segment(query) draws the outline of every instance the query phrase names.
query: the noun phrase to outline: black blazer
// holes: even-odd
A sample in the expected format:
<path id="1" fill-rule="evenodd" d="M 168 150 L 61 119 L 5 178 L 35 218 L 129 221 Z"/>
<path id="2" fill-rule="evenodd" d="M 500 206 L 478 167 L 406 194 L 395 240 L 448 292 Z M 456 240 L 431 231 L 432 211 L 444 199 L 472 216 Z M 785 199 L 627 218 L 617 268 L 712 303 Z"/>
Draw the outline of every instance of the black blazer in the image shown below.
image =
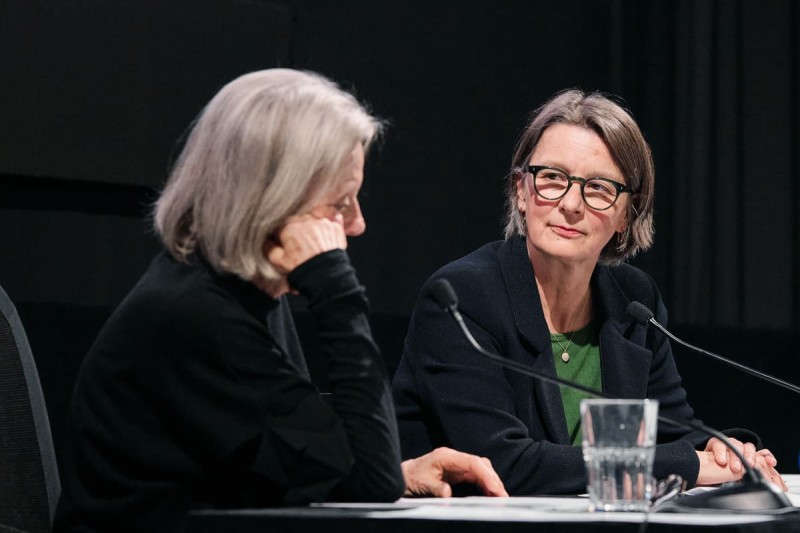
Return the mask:
<path id="1" fill-rule="evenodd" d="M 414 457 L 442 445 L 489 457 L 511 495 L 581 493 L 587 489 L 581 448 L 570 444 L 559 388 L 503 368 L 485 358 L 469 346 L 454 320 L 426 295 L 430 283 L 443 277 L 449 280 L 459 296 L 461 312 L 478 342 L 498 354 L 556 376 L 549 333 L 524 239 L 517 238 L 491 243 L 437 271 L 427 282 L 413 314 L 402 357 L 393 385 L 404 458 Z M 594 314 L 599 326 L 603 391 L 613 397 L 658 399 L 661 414 L 677 419 L 692 419 L 695 414 L 689 405 L 666 337 L 633 321 L 626 313 L 627 304 L 636 299 L 654 311 L 656 319 L 664 325 L 668 316 L 654 281 L 640 270 L 625 264 L 614 267 L 597 266 L 591 281 L 595 304 Z M 659 479 L 676 472 L 691 484 L 695 483 L 700 465 L 694 447 L 703 445 L 707 437 L 659 423 L 654 475 Z M 757 443 L 751 432 L 733 430 L 737 437 Z"/>

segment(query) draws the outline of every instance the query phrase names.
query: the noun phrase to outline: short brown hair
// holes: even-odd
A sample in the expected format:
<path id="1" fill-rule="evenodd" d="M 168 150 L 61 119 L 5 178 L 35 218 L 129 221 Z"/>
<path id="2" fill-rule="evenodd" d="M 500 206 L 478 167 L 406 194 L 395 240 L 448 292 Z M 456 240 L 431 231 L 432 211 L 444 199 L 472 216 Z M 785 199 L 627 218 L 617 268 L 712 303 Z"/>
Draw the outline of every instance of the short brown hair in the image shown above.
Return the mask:
<path id="1" fill-rule="evenodd" d="M 524 219 L 517 206 L 517 180 L 524 176 L 524 170 L 542 135 L 547 128 L 555 124 L 575 125 L 589 129 L 599 135 L 607 146 L 615 163 L 623 173 L 627 185 L 633 190 L 628 207 L 626 229 L 612 238 L 600 254 L 600 262 L 604 264 L 617 264 L 650 247 L 653 241 L 654 165 L 650 148 L 632 115 L 609 97 L 597 92 L 588 93 L 575 89 L 569 89 L 558 93 L 535 111 L 517 143 L 512 160 L 507 189 L 507 206 L 505 238 L 526 234 Z"/>

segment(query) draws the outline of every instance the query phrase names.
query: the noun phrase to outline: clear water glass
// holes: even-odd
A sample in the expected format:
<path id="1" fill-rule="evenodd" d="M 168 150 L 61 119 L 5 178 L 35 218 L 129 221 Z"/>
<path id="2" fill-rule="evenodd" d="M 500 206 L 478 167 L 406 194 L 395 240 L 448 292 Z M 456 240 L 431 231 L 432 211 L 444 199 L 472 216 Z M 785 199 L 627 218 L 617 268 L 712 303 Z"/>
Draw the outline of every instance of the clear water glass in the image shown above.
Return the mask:
<path id="1" fill-rule="evenodd" d="M 582 445 L 587 472 L 587 488 L 594 511 L 645 511 L 649 506 L 655 487 L 652 475 L 658 412 L 658 402 L 654 400 L 630 400 L 589 399 L 581 401 L 581 412 L 583 440 Z"/>

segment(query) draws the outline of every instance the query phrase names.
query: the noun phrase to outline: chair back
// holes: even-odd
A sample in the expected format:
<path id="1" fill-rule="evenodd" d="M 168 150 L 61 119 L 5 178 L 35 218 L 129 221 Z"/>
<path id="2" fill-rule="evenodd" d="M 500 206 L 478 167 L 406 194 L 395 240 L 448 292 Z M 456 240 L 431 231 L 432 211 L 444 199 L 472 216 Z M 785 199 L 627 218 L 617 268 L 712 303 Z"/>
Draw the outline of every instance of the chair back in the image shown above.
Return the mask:
<path id="1" fill-rule="evenodd" d="M 60 492 L 60 483 L 48 415 L 38 374 L 26 335 L 16 310 L 4 290 L 0 286 L 0 524 L 32 533 L 50 531 L 53 516 Z"/>

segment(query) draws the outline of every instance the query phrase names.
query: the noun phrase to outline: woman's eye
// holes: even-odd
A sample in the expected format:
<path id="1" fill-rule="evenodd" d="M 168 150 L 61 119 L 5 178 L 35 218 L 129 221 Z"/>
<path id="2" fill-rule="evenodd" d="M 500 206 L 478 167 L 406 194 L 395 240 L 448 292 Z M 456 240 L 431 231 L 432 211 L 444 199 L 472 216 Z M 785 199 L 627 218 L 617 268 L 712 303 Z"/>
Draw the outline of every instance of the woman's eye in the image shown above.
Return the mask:
<path id="1" fill-rule="evenodd" d="M 604 181 L 593 179 L 586 182 L 586 187 L 592 191 L 605 193 L 612 194 L 614 193 L 614 189 L 612 185 Z"/>
<path id="2" fill-rule="evenodd" d="M 563 174 L 556 172 L 544 172 L 546 173 L 542 173 L 542 178 L 543 178 L 549 181 L 562 181 L 566 180 L 566 178 Z"/>
<path id="3" fill-rule="evenodd" d="M 339 212 L 342 212 L 348 209 L 350 205 L 350 201 L 345 201 L 333 205 L 333 208 Z"/>

